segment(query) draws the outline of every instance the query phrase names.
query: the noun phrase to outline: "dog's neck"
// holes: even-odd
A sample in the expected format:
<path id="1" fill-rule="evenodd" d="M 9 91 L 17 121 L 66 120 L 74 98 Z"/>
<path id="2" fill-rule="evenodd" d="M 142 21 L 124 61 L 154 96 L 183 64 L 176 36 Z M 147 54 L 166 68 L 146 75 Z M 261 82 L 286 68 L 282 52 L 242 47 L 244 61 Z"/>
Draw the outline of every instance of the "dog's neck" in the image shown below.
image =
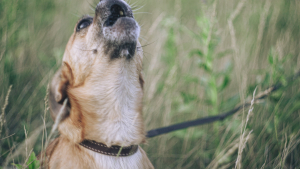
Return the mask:
<path id="1" fill-rule="evenodd" d="M 75 111 L 79 110 L 81 112 L 76 112 L 82 117 L 82 138 L 92 140 L 106 144 L 108 146 L 116 145 L 121 146 L 127 146 L 139 144 L 145 140 L 144 129 L 142 117 L 142 101 L 143 93 L 141 85 L 139 81 L 139 74 L 133 60 L 129 61 L 125 59 L 119 59 L 108 65 L 104 65 L 100 67 L 94 67 L 83 85 L 75 88 L 70 88 L 69 93 L 72 107 L 75 105 L 76 109 L 71 108 L 71 115 Z"/>

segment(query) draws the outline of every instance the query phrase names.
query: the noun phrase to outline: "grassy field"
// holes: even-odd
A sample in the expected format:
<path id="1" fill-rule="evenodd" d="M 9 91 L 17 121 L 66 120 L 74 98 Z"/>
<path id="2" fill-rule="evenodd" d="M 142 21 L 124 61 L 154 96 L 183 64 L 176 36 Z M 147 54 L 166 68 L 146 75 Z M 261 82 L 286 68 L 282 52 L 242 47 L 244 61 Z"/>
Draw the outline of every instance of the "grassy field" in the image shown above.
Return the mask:
<path id="1" fill-rule="evenodd" d="M 150 139 L 143 147 L 155 167 L 159 169 L 178 168 L 263 168 L 267 169 L 280 168 L 289 169 L 300 168 L 300 80 L 288 81 L 300 68 L 300 0 L 225 0 L 174 0 L 170 1 L 152 0 L 128 0 L 132 6 L 136 6 L 135 17 L 142 27 L 140 41 L 144 48 L 144 67 L 145 89 L 143 114 L 147 130 L 189 120 L 218 114 L 232 109 L 238 105 L 249 101 L 275 83 L 282 83 L 283 87 L 263 100 L 255 103 L 251 109 L 246 108 L 224 121 L 178 131 Z M 23 164 L 32 150 L 37 153 L 42 149 L 53 123 L 48 112 L 46 94 L 48 82 L 60 65 L 65 46 L 78 19 L 85 14 L 93 15 L 96 1 L 88 0 L 33 0 L 29 1 L 13 0 L 0 0 L 0 159 L 0 166 L 15 164 Z"/>

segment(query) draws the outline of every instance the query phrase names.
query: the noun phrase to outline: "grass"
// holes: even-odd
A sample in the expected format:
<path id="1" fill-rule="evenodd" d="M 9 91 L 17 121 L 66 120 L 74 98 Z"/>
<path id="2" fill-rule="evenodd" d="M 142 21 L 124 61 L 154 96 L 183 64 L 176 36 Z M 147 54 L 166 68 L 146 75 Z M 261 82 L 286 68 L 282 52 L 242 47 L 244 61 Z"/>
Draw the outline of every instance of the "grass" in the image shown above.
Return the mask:
<path id="1" fill-rule="evenodd" d="M 296 0 L 285 1 L 275 0 L 229 0 L 225 1 L 215 0 L 200 1 L 192 0 L 187 2 L 182 0 L 166 1 L 139 1 L 131 0 L 130 4 L 136 5 L 135 17 L 142 27 L 140 40 L 144 48 L 144 62 L 145 92 L 143 113 L 147 130 L 176 123 L 216 114 L 232 109 L 238 104 L 251 100 L 254 92 L 259 93 L 278 82 L 282 83 L 283 87 L 263 100 L 223 121 L 212 124 L 190 128 L 149 139 L 147 144 L 143 146 L 153 164 L 157 168 L 300 168 L 300 98 L 299 79 L 288 84 L 288 78 L 300 69 L 300 3 Z M 17 0 L 1 0 L 0 6 L 0 104 L 2 109 L 0 134 L 0 166 L 13 163 L 24 166 L 32 157 L 30 151 L 38 153 L 47 142 L 52 123 L 44 98 L 49 80 L 60 65 L 65 46 L 77 20 L 83 14 L 93 14 L 89 4 L 96 4 L 96 1 L 62 0 L 33 0 L 29 2 Z"/>

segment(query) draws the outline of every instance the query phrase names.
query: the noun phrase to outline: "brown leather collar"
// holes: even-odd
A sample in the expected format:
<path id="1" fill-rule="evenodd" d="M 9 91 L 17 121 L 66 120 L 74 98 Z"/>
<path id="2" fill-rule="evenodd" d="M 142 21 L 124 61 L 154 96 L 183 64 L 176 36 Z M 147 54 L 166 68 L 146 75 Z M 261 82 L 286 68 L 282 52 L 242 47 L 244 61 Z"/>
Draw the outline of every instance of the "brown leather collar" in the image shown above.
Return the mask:
<path id="1" fill-rule="evenodd" d="M 84 141 L 80 143 L 80 145 L 88 149 L 98 153 L 105 154 L 103 155 L 116 156 L 123 157 L 132 155 L 136 153 L 138 149 L 138 145 L 132 145 L 128 147 L 114 146 L 108 147 L 104 144 L 89 140 L 84 140 Z"/>

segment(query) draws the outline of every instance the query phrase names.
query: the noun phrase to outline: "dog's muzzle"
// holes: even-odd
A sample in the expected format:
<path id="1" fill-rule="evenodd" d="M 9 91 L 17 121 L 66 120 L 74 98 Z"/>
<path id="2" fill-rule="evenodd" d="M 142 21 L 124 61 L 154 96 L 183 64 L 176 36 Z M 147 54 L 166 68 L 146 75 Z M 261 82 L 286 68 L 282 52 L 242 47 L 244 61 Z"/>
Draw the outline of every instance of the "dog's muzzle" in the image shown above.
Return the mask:
<path id="1" fill-rule="evenodd" d="M 136 46 L 140 32 L 140 28 L 138 24 L 134 19 L 132 11 L 130 7 L 127 3 L 122 0 L 101 0 L 98 4 L 96 10 L 96 16 L 95 16 L 102 28 L 103 36 L 106 42 L 110 48 L 118 48 L 117 54 L 113 54 L 116 56 L 118 55 L 127 57 L 128 58 L 133 57 L 136 49 Z"/>

